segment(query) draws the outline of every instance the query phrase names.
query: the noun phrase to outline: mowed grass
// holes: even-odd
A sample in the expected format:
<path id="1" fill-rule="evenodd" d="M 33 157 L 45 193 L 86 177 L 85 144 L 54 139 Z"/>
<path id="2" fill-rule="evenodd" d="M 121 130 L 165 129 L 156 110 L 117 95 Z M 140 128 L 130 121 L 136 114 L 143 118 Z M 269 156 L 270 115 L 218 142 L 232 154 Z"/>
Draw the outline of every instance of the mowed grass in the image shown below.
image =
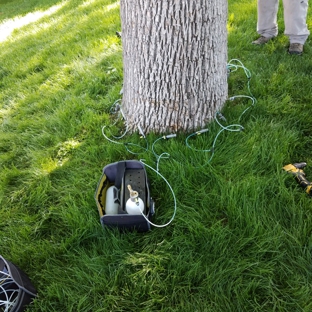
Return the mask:
<path id="1" fill-rule="evenodd" d="M 127 135 L 117 142 L 136 144 L 143 147 L 127 146 L 137 154 L 130 153 L 124 145 L 109 142 L 102 136 L 102 126 L 116 134 L 119 129 L 113 127 L 109 109 L 119 97 L 122 86 L 122 45 L 114 33 L 121 29 L 118 1 L 109 0 L 27 1 L 0 1 L 0 26 L 14 18 L 25 18 L 30 13 L 36 13 L 37 19 L 13 31 L 0 45 L 0 254 L 24 270 L 38 290 L 38 296 L 27 311 L 180 311 L 218 312 L 232 311 L 312 311 L 311 291 L 312 201 L 292 177 L 281 170 L 285 164 L 303 161 L 308 162 L 305 171 L 308 179 L 312 179 L 311 134 L 312 123 L 311 38 L 307 43 L 302 57 L 287 55 L 287 39 L 283 34 L 282 10 L 279 14 L 280 35 L 266 46 L 254 46 L 249 43 L 256 38 L 256 1 L 229 1 L 228 36 L 229 61 L 236 58 L 251 71 L 250 84 L 242 68 L 232 71 L 229 78 L 229 96 L 250 95 L 249 89 L 258 101 L 241 116 L 242 112 L 252 104 L 246 97 L 227 102 L 222 113 L 226 119 L 222 125 L 240 124 L 244 131 L 222 131 L 216 121 L 207 126 L 209 131 L 186 141 L 189 133 L 179 135 L 173 139 L 159 141 L 151 148 L 158 135 L 147 135 L 148 147 L 138 134 Z M 94 193 L 104 165 L 124 159 L 142 159 L 168 179 L 177 199 L 177 213 L 172 223 L 164 228 L 154 228 L 148 233 L 125 233 L 101 228 L 94 198 Z M 148 169 L 152 195 L 156 203 L 155 224 L 164 224 L 171 218 L 174 208 L 171 192 L 158 174 Z M 157 158 L 163 153 L 171 154 L 169 158 Z M 307 24 L 312 24 L 310 12 Z"/>

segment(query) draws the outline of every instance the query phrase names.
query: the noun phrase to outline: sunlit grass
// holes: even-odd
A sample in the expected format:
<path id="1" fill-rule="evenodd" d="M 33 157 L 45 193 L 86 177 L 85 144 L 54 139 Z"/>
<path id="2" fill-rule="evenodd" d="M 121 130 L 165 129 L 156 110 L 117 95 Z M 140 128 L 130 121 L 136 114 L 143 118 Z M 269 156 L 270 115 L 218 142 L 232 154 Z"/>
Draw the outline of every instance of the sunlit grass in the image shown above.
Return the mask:
<path id="1" fill-rule="evenodd" d="M 24 16 L 18 16 L 11 19 L 8 19 L 1 22 L 0 27 L 0 42 L 7 40 L 14 30 L 21 28 L 25 26 L 33 23 L 44 17 L 49 16 L 53 14 L 63 7 L 62 6 L 67 2 L 62 2 L 64 3 L 55 5 L 44 11 L 39 11 L 31 12 L 27 14 Z M 43 28 L 43 25 L 41 23 L 40 28 Z M 45 26 L 48 27 L 48 25 Z"/>

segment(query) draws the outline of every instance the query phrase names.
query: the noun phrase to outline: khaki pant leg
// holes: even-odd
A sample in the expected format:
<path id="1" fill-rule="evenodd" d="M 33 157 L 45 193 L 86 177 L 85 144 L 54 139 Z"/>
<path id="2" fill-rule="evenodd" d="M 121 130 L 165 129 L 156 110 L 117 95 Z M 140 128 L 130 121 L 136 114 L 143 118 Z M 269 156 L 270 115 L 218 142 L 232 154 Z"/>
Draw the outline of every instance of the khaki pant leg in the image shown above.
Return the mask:
<path id="1" fill-rule="evenodd" d="M 307 27 L 306 21 L 307 17 L 308 7 L 308 0 L 283 0 L 284 11 L 285 33 L 289 38 L 291 43 L 299 43 L 304 44 L 310 33 Z"/>
<path id="2" fill-rule="evenodd" d="M 277 14 L 278 10 L 279 0 L 258 0 L 257 7 L 258 5 L 258 11 L 257 32 L 261 35 L 269 38 L 277 36 L 278 32 L 277 18 Z"/>

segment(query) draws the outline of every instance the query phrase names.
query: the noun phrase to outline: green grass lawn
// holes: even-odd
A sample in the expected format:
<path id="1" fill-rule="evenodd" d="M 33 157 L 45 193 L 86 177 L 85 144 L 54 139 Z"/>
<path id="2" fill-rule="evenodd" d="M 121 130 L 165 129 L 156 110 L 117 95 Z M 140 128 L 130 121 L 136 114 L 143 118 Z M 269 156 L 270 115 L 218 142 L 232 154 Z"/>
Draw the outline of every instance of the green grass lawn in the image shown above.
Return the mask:
<path id="1" fill-rule="evenodd" d="M 187 134 L 154 145 L 156 154 L 169 153 L 170 157 L 159 161 L 159 170 L 168 180 L 177 197 L 177 213 L 172 223 L 164 228 L 154 228 L 148 233 L 121 233 L 101 228 L 94 198 L 94 193 L 104 165 L 123 159 L 145 159 L 146 163 L 156 169 L 156 158 L 151 149 L 137 149 L 137 156 L 126 150 L 124 144 L 113 144 L 102 136 L 102 127 L 111 125 L 110 108 L 119 97 L 122 86 L 122 46 L 114 32 L 120 31 L 119 2 L 112 0 L 90 0 L 44 1 L 0 0 L 0 29 L 6 22 L 10 31 L 9 37 L 0 30 L 0 254 L 20 267 L 31 279 L 38 291 L 38 297 L 27 311 L 49 312 L 54 311 L 147 311 L 212 312 L 253 311 L 312 311 L 312 270 L 311 259 L 312 237 L 312 201 L 292 177 L 281 169 L 286 164 L 305 161 L 307 178 L 312 180 L 312 125 L 311 38 L 306 42 L 304 55 L 298 57 L 287 54 L 287 39 L 283 34 L 282 10 L 279 14 L 280 35 L 265 46 L 250 45 L 256 37 L 256 1 L 229 0 L 228 39 L 229 60 L 238 59 L 251 73 L 250 90 L 258 102 L 239 119 L 240 115 L 252 102 L 241 97 L 227 102 L 222 113 L 226 118 L 224 125 L 240 123 L 245 131 L 222 131 L 215 121 L 209 126 L 210 131 L 188 141 L 192 149 L 186 146 Z M 152 194 L 156 204 L 155 224 L 164 224 L 172 217 L 174 206 L 169 189 L 155 172 L 148 170 Z M 243 70 L 239 68 L 229 76 L 229 96 L 249 95 L 248 80 Z M 145 142 L 136 135 L 125 135 L 121 142 L 130 142 L 145 147 Z M 151 134 L 147 138 L 150 148 L 159 136 Z M 23 26 L 14 29 L 12 20 L 24 22 Z M 209 152 L 201 151 L 212 147 L 215 137 L 215 149 Z M 308 23 L 312 30 L 312 16 L 309 12 Z"/>

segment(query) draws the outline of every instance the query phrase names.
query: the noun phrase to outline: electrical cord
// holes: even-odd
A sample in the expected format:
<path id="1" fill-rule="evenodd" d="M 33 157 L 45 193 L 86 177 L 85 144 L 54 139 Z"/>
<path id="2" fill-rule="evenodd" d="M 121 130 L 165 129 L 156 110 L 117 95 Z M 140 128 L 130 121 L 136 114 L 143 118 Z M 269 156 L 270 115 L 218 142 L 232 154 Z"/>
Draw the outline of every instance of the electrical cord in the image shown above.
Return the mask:
<path id="1" fill-rule="evenodd" d="M 176 136 L 176 134 L 170 134 L 168 135 L 162 136 L 155 140 L 152 145 L 152 151 L 154 155 L 156 158 L 156 169 L 158 173 L 159 169 L 159 163 L 161 159 L 161 158 L 168 159 L 170 156 L 170 154 L 166 152 L 165 152 L 161 154 L 160 155 L 156 154 L 154 147 L 157 142 L 163 139 L 166 140 L 166 139 L 175 138 Z"/>
<path id="2" fill-rule="evenodd" d="M 168 226 L 174 219 L 176 214 L 177 208 L 176 197 L 174 192 L 171 186 L 165 177 L 157 171 L 152 167 L 148 165 L 144 162 L 144 158 L 139 161 L 145 166 L 152 170 L 157 174 L 165 181 L 169 188 L 172 194 L 174 203 L 174 210 L 173 214 L 171 218 L 166 224 L 160 225 L 154 223 L 149 220 L 148 219 L 144 214 L 145 213 L 141 212 L 142 215 L 148 223 L 155 227 L 162 228 Z"/>
<path id="3" fill-rule="evenodd" d="M 144 147 L 138 144 L 137 144 L 130 142 L 121 142 L 115 141 L 121 139 L 128 133 L 128 125 L 127 120 L 122 109 L 120 105 L 121 99 L 119 99 L 115 101 L 110 109 L 110 113 L 113 114 L 119 114 L 118 119 L 117 117 L 116 121 L 111 125 L 114 126 L 117 124 L 119 120 L 121 115 L 123 121 L 124 121 L 126 128 L 122 135 L 118 136 L 113 136 L 115 135 L 111 134 L 112 139 L 107 136 L 104 130 L 108 127 L 103 125 L 102 130 L 102 134 L 109 142 L 120 145 L 124 145 L 124 146 L 128 152 L 135 155 L 139 154 L 139 152 L 135 152 L 131 149 L 128 146 L 133 147 L 141 149 L 142 151 L 143 152 L 148 150 L 148 142 L 140 126 L 138 128 L 140 133 L 145 140 L 145 142 L 146 146 Z"/>
<path id="4" fill-rule="evenodd" d="M 219 120 L 220 119 L 226 121 L 226 118 L 219 112 L 218 111 L 215 115 L 215 118 L 214 118 L 218 125 L 224 130 L 232 132 L 238 132 L 244 130 L 244 127 L 242 125 L 238 124 L 232 124 L 227 126 L 223 126 L 220 122 Z M 219 119 L 217 118 L 219 117 Z"/>
<path id="5" fill-rule="evenodd" d="M 209 152 L 212 150 L 210 149 L 198 149 L 191 147 L 192 146 L 188 143 L 189 139 L 195 136 L 198 136 L 209 131 L 208 127 L 207 129 L 202 129 L 191 134 L 187 137 L 185 141 L 186 145 L 186 146 L 195 151 L 205 152 Z"/>
<path id="6" fill-rule="evenodd" d="M 244 114 L 256 104 L 256 99 L 254 97 L 245 95 L 236 95 L 231 97 L 227 100 L 233 101 L 237 98 L 246 98 L 252 101 L 252 104 L 243 111 L 240 116 L 238 120 L 240 121 L 240 120 Z"/>
<path id="7" fill-rule="evenodd" d="M 125 130 L 122 135 L 118 136 L 114 136 L 112 133 L 111 136 L 115 139 L 120 139 L 124 137 L 128 132 L 128 124 L 126 118 L 122 109 L 119 103 L 121 102 L 121 99 L 119 99 L 115 101 L 110 109 L 110 114 L 112 115 L 116 114 L 118 115 L 115 122 L 111 125 L 114 126 L 118 123 L 121 114 L 121 116 L 125 124 L 126 129 Z M 103 130 L 102 131 L 103 133 Z"/>
<path id="8" fill-rule="evenodd" d="M 0 305 L 0 309 L 5 312 L 9 312 L 10 310 L 14 305 L 18 299 L 19 289 L 18 287 L 14 289 L 8 288 L 10 289 L 5 289 L 6 284 L 10 286 L 8 287 L 12 287 L 12 283 L 16 285 L 16 283 L 7 272 L 0 271 L 1 275 L 6 277 L 0 279 L 0 295 L 5 297 L 5 300 L 0 300 Z M 2 306 L 4 306 L 4 311 L 1 307 Z"/>
<path id="9" fill-rule="evenodd" d="M 233 124 L 226 126 L 222 125 L 218 119 L 218 118 L 224 120 L 222 121 L 226 121 L 226 118 L 219 112 L 217 112 L 214 118 L 217 123 L 221 128 L 221 129 L 217 134 L 215 137 L 211 148 L 207 149 L 198 149 L 191 146 L 188 141 L 192 137 L 200 135 L 209 131 L 209 129 L 208 128 L 197 131 L 191 134 L 187 137 L 185 141 L 187 147 L 195 151 L 203 152 L 208 153 L 206 152 L 211 152 L 211 155 L 207 162 L 206 162 L 202 165 L 195 167 L 202 167 L 210 163 L 214 156 L 215 148 L 217 140 L 220 134 L 224 131 L 236 132 L 243 131 L 244 129 L 243 125 L 237 124 Z"/>
<path id="10" fill-rule="evenodd" d="M 250 95 L 256 102 L 256 100 L 251 91 L 250 86 L 251 74 L 250 70 L 246 68 L 240 60 L 236 59 L 232 59 L 228 62 L 227 67 L 228 71 L 231 72 L 237 71 L 239 68 L 243 69 L 244 72 L 246 76 L 248 81 L 247 82 L 247 87 Z M 234 64 L 234 62 L 236 62 L 240 64 L 238 65 Z"/>
<path id="11" fill-rule="evenodd" d="M 190 148 L 195 151 L 203 152 L 208 153 L 206 152 L 211 152 L 211 156 L 205 164 L 210 163 L 214 155 L 215 148 L 217 140 L 220 135 L 223 131 L 238 132 L 243 131 L 244 127 L 238 123 L 234 124 L 226 125 L 226 126 L 221 123 L 221 120 L 227 122 L 226 118 L 222 114 L 221 112 L 217 112 L 214 117 L 214 119 L 221 128 L 215 137 L 211 148 L 207 149 L 199 149 L 192 147 L 189 143 L 189 139 L 196 136 L 209 131 L 209 129 L 203 129 L 195 132 L 191 134 L 186 138 L 185 143 L 186 141 L 186 146 Z M 242 62 L 237 59 L 232 59 L 227 65 L 228 72 L 236 71 L 240 68 L 243 69 L 248 80 L 247 84 L 250 95 L 238 95 L 230 97 L 228 100 L 233 101 L 238 98 L 246 98 L 252 101 L 251 105 L 246 108 L 239 116 L 238 121 L 240 121 L 243 115 L 250 109 L 255 105 L 256 101 L 255 97 L 252 94 L 250 90 L 250 86 L 251 72 L 244 66 Z M 233 63 L 237 62 L 238 65 Z M 199 166 L 201 167 L 205 165 Z"/>

